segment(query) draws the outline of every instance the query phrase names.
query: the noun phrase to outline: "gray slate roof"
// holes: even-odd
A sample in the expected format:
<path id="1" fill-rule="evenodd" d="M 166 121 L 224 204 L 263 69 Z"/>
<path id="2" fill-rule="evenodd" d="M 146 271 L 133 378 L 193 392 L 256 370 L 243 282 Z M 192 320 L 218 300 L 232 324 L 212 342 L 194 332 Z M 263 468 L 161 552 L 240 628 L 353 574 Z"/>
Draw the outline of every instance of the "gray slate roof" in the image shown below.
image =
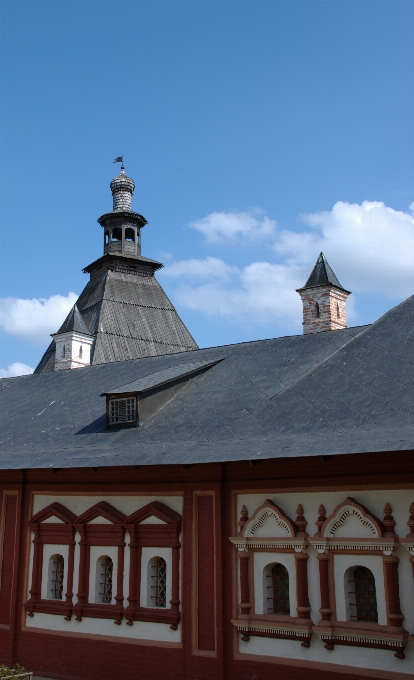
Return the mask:
<path id="1" fill-rule="evenodd" d="M 322 286 L 329 284 L 344 290 L 322 252 L 321 252 L 313 269 L 304 287 L 300 290 Z"/>
<path id="2" fill-rule="evenodd" d="M 197 345 L 162 288 L 154 276 L 150 275 L 143 276 L 116 271 L 108 270 L 89 281 L 76 303 L 83 321 L 96 338 L 92 351 L 92 365 L 120 361 L 147 356 L 155 356 L 197 349 Z M 36 369 L 36 374 L 54 371 L 55 344 L 53 340 Z"/>
<path id="3" fill-rule="evenodd" d="M 412 450 L 414 445 L 414 295 L 370 326 L 282 338 L 104 364 L 74 370 L 4 379 L 0 381 L 0 468 L 59 468 L 131 465 L 175 464 L 384 451 Z M 211 361 L 223 359 L 190 382 L 188 387 L 174 397 L 139 428 L 105 430 L 105 398 L 100 395 L 110 389 L 196 360 Z"/>

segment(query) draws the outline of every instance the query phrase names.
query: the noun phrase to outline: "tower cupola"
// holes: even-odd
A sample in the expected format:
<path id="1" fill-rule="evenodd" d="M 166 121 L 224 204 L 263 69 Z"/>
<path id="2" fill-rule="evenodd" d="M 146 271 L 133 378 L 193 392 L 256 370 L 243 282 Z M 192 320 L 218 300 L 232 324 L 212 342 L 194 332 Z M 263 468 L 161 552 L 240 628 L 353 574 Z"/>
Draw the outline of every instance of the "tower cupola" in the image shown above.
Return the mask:
<path id="1" fill-rule="evenodd" d="M 104 255 L 111 254 L 118 254 L 127 257 L 136 257 L 141 255 L 141 229 L 147 222 L 143 216 L 137 213 L 132 210 L 132 197 L 135 187 L 134 181 L 126 175 L 124 165 L 122 164 L 120 174 L 112 180 L 110 184 L 113 200 L 113 211 L 103 215 L 97 220 L 104 230 Z"/>
<path id="2" fill-rule="evenodd" d="M 91 364 L 91 352 L 95 337 L 90 332 L 83 319 L 76 304 L 75 304 L 62 325 L 56 334 L 52 334 L 55 344 L 55 353 L 54 370 L 58 371 L 84 367 Z"/>
<path id="3" fill-rule="evenodd" d="M 110 186 L 113 198 L 113 212 L 122 211 L 132 211 L 132 197 L 135 187 L 133 180 L 126 175 L 124 165 L 122 165 L 120 174 L 112 180 Z"/>
<path id="4" fill-rule="evenodd" d="M 313 269 L 304 287 L 297 290 L 301 298 L 303 306 L 303 333 L 308 334 L 331 330 L 339 330 L 347 327 L 346 318 L 346 300 L 351 293 L 342 287 L 322 252 L 321 252 Z"/>

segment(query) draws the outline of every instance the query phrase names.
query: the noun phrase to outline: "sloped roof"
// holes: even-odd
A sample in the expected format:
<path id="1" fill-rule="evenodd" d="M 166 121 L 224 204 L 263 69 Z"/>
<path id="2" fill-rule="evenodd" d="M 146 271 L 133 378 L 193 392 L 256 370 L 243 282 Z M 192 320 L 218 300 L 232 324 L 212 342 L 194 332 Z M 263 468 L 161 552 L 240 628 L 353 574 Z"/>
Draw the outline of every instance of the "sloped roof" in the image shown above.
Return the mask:
<path id="1" fill-rule="evenodd" d="M 73 331 L 81 333 L 85 335 L 91 335 L 91 334 L 84 321 L 80 313 L 76 304 L 72 308 L 59 330 L 57 331 L 57 335 Z"/>
<path id="2" fill-rule="evenodd" d="M 96 338 L 92 351 L 92 365 L 150 356 L 155 356 L 198 349 L 197 345 L 162 288 L 154 276 L 148 275 L 144 276 L 117 271 L 108 270 L 89 281 L 76 304 L 85 325 Z M 54 370 L 55 344 L 54 340 L 49 346 L 36 369 L 35 373 L 46 373 Z"/>
<path id="3" fill-rule="evenodd" d="M 337 278 L 322 252 L 321 252 L 309 277 L 305 285 L 301 290 L 327 285 L 332 285 L 343 290 L 345 290 L 339 282 Z"/>
<path id="4" fill-rule="evenodd" d="M 86 467 L 126 465 L 183 464 L 251 459 L 405 450 L 414 450 L 414 295 L 370 326 L 267 340 L 99 365 L 74 370 L 4 379 L 0 381 L 0 468 Z M 138 428 L 111 431 L 105 430 L 105 398 L 98 396 L 111 388 L 197 360 L 212 361 L 221 358 L 220 362 L 205 371 Z"/>

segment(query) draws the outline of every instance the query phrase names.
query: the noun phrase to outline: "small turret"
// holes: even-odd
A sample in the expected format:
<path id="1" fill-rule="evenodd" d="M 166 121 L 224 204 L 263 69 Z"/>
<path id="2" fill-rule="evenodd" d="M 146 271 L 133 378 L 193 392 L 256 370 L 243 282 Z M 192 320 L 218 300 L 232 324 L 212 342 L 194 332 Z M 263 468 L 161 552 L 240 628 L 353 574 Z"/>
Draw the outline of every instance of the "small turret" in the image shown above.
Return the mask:
<path id="1" fill-rule="evenodd" d="M 330 330 L 339 330 L 347 327 L 346 318 L 346 300 L 350 293 L 342 287 L 322 252 L 321 252 L 315 265 L 304 287 L 297 290 L 302 300 L 303 306 L 303 333 L 307 334 Z"/>
<path id="2" fill-rule="evenodd" d="M 94 339 L 81 316 L 76 304 L 75 304 L 57 333 L 51 335 L 56 344 L 54 370 L 58 371 L 84 367 L 91 364 L 91 350 Z"/>

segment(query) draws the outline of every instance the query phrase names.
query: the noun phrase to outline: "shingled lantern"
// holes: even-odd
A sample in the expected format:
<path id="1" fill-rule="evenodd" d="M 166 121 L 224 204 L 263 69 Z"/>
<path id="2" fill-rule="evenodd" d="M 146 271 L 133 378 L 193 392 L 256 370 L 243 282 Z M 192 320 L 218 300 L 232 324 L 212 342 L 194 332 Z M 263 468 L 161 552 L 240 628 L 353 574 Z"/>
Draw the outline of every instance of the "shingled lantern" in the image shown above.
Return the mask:
<path id="1" fill-rule="evenodd" d="M 303 306 L 303 333 L 308 334 L 326 331 L 343 329 L 347 327 L 346 318 L 346 300 L 351 293 L 342 287 L 322 252 L 321 252 L 313 269 L 304 287 L 297 290 L 301 298 Z"/>

